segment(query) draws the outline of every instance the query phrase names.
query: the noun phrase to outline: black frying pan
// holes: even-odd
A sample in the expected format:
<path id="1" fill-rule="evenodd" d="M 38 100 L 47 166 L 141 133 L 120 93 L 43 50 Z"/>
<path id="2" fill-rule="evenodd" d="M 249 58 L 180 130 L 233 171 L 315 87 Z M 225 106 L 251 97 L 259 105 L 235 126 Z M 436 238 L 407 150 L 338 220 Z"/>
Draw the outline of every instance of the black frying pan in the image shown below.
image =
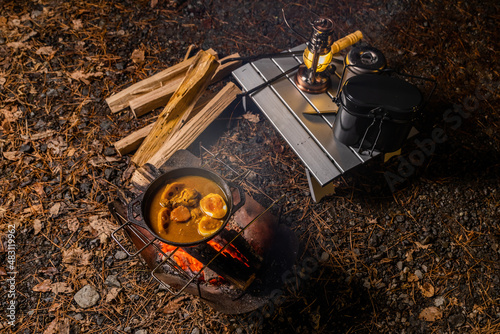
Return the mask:
<path id="1" fill-rule="evenodd" d="M 128 204 L 128 218 L 130 222 L 145 228 L 154 236 L 161 241 L 170 245 L 183 247 L 188 246 L 192 246 L 203 243 L 211 239 L 221 231 L 226 225 L 232 215 L 245 204 L 245 196 L 241 188 L 234 184 L 230 184 L 221 177 L 215 173 L 205 169 L 193 167 L 185 167 L 171 170 L 161 175 L 151 183 L 143 194 Z M 183 176 L 198 176 L 206 178 L 216 183 L 223 191 L 227 200 L 227 205 L 228 209 L 225 217 L 223 217 L 223 223 L 218 230 L 211 235 L 195 242 L 176 242 L 164 239 L 155 233 L 149 218 L 149 213 L 154 196 L 167 184 Z M 240 200 L 235 206 L 230 186 L 230 185 L 238 190 L 239 194 Z"/>

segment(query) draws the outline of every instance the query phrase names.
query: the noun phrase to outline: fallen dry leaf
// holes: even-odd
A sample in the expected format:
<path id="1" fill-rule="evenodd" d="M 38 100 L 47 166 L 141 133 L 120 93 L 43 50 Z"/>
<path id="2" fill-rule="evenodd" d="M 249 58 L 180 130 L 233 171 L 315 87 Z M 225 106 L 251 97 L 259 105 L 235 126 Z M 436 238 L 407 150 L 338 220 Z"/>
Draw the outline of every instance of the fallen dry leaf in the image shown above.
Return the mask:
<path id="1" fill-rule="evenodd" d="M 28 45 L 30 44 L 26 44 L 22 42 L 11 42 L 7 43 L 7 46 L 16 49 L 23 49 L 31 47 Z"/>
<path id="2" fill-rule="evenodd" d="M 104 74 L 101 72 L 91 73 L 87 73 L 85 74 L 82 70 L 78 70 L 68 75 L 72 79 L 81 81 L 89 86 L 90 82 L 88 79 L 94 77 L 100 77 Z"/>
<path id="3" fill-rule="evenodd" d="M 6 108 L 2 109 L 2 113 L 7 121 L 11 122 L 15 122 L 20 119 L 23 115 L 23 112 L 16 106 L 14 106 L 9 109 L 10 108 Z"/>
<path id="4" fill-rule="evenodd" d="M 38 55 L 48 55 L 53 56 L 54 54 L 55 56 L 56 50 L 52 49 L 54 48 L 50 46 L 45 46 L 37 49 L 35 53 Z"/>
<path id="5" fill-rule="evenodd" d="M 174 313 L 180 308 L 181 304 L 182 301 L 187 298 L 186 296 L 183 296 L 179 297 L 170 301 L 169 302 L 166 306 L 160 309 L 160 313 L 161 312 L 165 314 L 170 314 Z"/>
<path id="6" fill-rule="evenodd" d="M 36 235 L 43 229 L 44 225 L 39 219 L 35 219 L 34 221 L 33 219 L 34 233 Z"/>
<path id="7" fill-rule="evenodd" d="M 80 224 L 77 218 L 72 218 L 67 221 L 68 229 L 72 232 L 76 232 L 78 229 L 80 225 Z"/>
<path id="8" fill-rule="evenodd" d="M 23 210 L 23 213 L 29 216 L 29 215 L 36 214 L 43 214 L 44 209 L 42 204 L 35 204 Z"/>
<path id="9" fill-rule="evenodd" d="M 52 288 L 50 279 L 45 279 L 45 280 L 38 284 L 34 286 L 32 290 L 36 292 L 46 292 L 51 291 Z"/>
<path id="10" fill-rule="evenodd" d="M 249 112 L 248 112 L 243 115 L 243 118 L 249 121 L 250 122 L 254 123 L 258 123 L 260 120 L 259 115 L 257 114 L 253 114 Z"/>
<path id="11" fill-rule="evenodd" d="M 145 54 L 143 50 L 140 50 L 136 49 L 132 52 L 131 59 L 132 61 L 137 64 L 141 64 L 144 62 L 145 58 Z"/>
<path id="12" fill-rule="evenodd" d="M 89 163 L 94 167 L 98 167 L 104 165 L 106 162 L 105 158 L 104 158 L 100 156 L 95 156 L 89 160 Z"/>
<path id="13" fill-rule="evenodd" d="M 7 274 L 6 269 L 4 267 L 0 267 L 0 276 L 6 276 Z"/>
<path id="14" fill-rule="evenodd" d="M 70 323 L 69 319 L 65 318 L 61 319 L 55 318 L 49 325 L 42 334 L 69 334 L 70 332 Z"/>
<path id="15" fill-rule="evenodd" d="M 54 130 L 48 130 L 46 131 L 32 134 L 30 137 L 31 140 L 35 140 L 44 139 L 52 136 L 55 132 Z"/>
<path id="16" fill-rule="evenodd" d="M 108 292 L 106 296 L 106 303 L 108 303 L 115 299 L 118 295 L 122 288 L 114 287 L 112 287 Z"/>
<path id="17" fill-rule="evenodd" d="M 58 310 L 62 305 L 63 304 L 55 302 L 50 306 L 49 311 L 50 312 L 54 312 Z"/>
<path id="18" fill-rule="evenodd" d="M 68 149 L 66 153 L 67 157 L 72 157 L 76 152 L 76 148 L 72 147 L 69 149 Z"/>
<path id="19" fill-rule="evenodd" d="M 408 262 L 412 262 L 413 260 L 413 252 L 416 251 L 412 249 L 410 250 L 405 254 L 406 258 L 407 263 Z"/>
<path id="20" fill-rule="evenodd" d="M 424 320 L 429 322 L 433 322 L 442 318 L 443 314 L 442 313 L 437 307 L 433 306 L 426 308 L 419 314 L 419 319 Z"/>
<path id="21" fill-rule="evenodd" d="M 6 120 L 4 120 L 1 125 L 4 132 L 6 133 L 10 133 L 11 129 L 10 122 L 9 122 Z"/>
<path id="22" fill-rule="evenodd" d="M 53 276 L 59 272 L 57 268 L 53 267 L 43 267 L 45 268 L 41 268 L 38 272 L 49 276 Z"/>
<path id="23" fill-rule="evenodd" d="M 33 185 L 33 189 L 39 196 L 44 197 L 46 196 L 43 185 L 40 183 L 38 182 Z"/>
<path id="24" fill-rule="evenodd" d="M 83 25 L 81 20 L 79 19 L 74 19 L 73 21 L 72 19 L 73 28 L 74 30 L 78 30 L 83 28 Z"/>
<path id="25" fill-rule="evenodd" d="M 22 156 L 22 152 L 18 151 L 13 151 L 9 152 L 3 152 L 3 156 L 8 160 L 12 161 L 16 161 L 20 159 Z"/>
<path id="26" fill-rule="evenodd" d="M 416 244 L 417 248 L 422 249 L 427 249 L 432 246 L 430 245 L 432 244 L 423 245 L 419 242 L 415 242 L 415 246 Z"/>
<path id="27" fill-rule="evenodd" d="M 155 8 L 158 3 L 158 0 L 151 0 L 150 6 L 151 8 Z"/>
<path id="28" fill-rule="evenodd" d="M 61 207 L 61 202 L 56 202 L 49 210 L 49 212 L 52 217 L 54 217 L 58 215 Z"/>
<path id="29" fill-rule="evenodd" d="M 430 283 L 426 282 L 421 285 L 419 284 L 418 286 L 421 292 L 424 296 L 429 298 L 433 297 L 435 293 L 435 289 L 434 288 Z"/>
<path id="30" fill-rule="evenodd" d="M 25 42 L 31 38 L 32 37 L 36 36 L 39 33 L 36 31 L 31 31 L 31 32 L 25 35 L 21 38 L 20 42 Z"/>
<path id="31" fill-rule="evenodd" d="M 69 293 L 73 292 L 73 290 L 72 288 L 68 283 L 64 282 L 55 282 L 57 283 L 52 283 L 52 292 L 56 294 L 61 293 Z"/>
<path id="32" fill-rule="evenodd" d="M 85 266 L 90 264 L 91 263 L 92 253 L 86 251 L 80 248 L 72 248 L 74 249 L 64 250 L 62 252 L 62 262 L 66 264 L 72 264 L 74 263 L 80 266 Z"/>
<path id="33" fill-rule="evenodd" d="M 47 148 L 51 150 L 53 154 L 59 156 L 66 150 L 68 146 L 67 143 L 62 136 L 58 136 L 60 137 L 49 140 L 47 144 Z"/>
<path id="34" fill-rule="evenodd" d="M 84 230 L 95 232 L 96 236 L 99 236 L 101 243 L 106 243 L 111 235 L 111 233 L 119 226 L 117 226 L 101 216 L 97 215 L 89 216 L 89 226 Z"/>
<path id="35" fill-rule="evenodd" d="M 409 273 L 411 274 L 408 274 L 408 278 L 407 281 L 410 282 L 415 282 L 419 280 L 418 276 L 413 273 Z"/>

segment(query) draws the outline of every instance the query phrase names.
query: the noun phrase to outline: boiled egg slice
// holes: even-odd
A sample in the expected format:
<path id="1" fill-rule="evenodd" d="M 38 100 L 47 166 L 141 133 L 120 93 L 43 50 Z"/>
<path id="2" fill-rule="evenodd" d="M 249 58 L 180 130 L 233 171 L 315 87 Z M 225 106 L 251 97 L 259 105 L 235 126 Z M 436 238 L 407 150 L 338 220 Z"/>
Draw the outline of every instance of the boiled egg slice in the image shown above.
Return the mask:
<path id="1" fill-rule="evenodd" d="M 199 220 L 198 225 L 198 230 L 199 234 L 205 237 L 207 237 L 211 235 L 217 231 L 219 229 L 223 222 L 222 220 L 215 219 L 210 217 L 204 216 Z"/>
<path id="2" fill-rule="evenodd" d="M 203 197 L 200 201 L 200 207 L 203 212 L 208 216 L 212 218 L 219 219 L 223 218 L 227 212 L 227 206 L 223 198 L 219 194 L 211 193 Z"/>

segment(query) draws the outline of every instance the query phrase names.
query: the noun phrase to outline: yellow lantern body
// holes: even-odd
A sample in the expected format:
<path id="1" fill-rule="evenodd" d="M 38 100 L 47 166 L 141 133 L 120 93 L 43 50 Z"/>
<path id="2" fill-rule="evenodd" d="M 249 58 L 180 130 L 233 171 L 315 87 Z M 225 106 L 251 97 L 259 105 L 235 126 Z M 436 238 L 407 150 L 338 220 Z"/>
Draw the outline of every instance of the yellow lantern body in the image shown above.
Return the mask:
<path id="1" fill-rule="evenodd" d="M 325 70 L 327 68 L 331 61 L 333 56 L 332 51 L 327 53 L 319 56 L 318 63 L 316 70 L 316 72 L 321 72 Z M 314 55 L 315 54 L 308 49 L 310 48 L 306 48 L 304 51 L 303 58 L 304 63 L 308 69 L 311 68 L 313 60 Z"/>

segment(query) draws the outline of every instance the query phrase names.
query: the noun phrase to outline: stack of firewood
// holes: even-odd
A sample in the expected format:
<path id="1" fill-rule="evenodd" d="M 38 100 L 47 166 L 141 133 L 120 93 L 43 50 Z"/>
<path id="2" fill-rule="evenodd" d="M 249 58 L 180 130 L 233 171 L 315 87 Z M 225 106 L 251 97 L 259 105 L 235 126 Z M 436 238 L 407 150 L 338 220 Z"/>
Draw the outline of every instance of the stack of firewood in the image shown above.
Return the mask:
<path id="1" fill-rule="evenodd" d="M 241 92 L 237 86 L 230 82 L 217 93 L 205 94 L 208 85 L 219 81 L 228 75 L 240 65 L 239 61 L 228 62 L 221 66 L 215 51 L 211 49 L 205 51 L 201 50 L 195 56 L 188 58 L 189 53 L 183 61 L 129 87 L 105 99 L 113 114 L 129 107 L 137 118 L 159 107 L 164 106 L 156 121 L 134 132 L 114 143 L 116 150 L 122 155 L 136 151 L 131 160 L 139 167 L 149 163 L 158 168 L 165 163 L 176 150 L 188 148 L 196 139 L 221 113 L 236 97 Z M 239 54 L 234 54 L 225 58 L 238 58 Z"/>

